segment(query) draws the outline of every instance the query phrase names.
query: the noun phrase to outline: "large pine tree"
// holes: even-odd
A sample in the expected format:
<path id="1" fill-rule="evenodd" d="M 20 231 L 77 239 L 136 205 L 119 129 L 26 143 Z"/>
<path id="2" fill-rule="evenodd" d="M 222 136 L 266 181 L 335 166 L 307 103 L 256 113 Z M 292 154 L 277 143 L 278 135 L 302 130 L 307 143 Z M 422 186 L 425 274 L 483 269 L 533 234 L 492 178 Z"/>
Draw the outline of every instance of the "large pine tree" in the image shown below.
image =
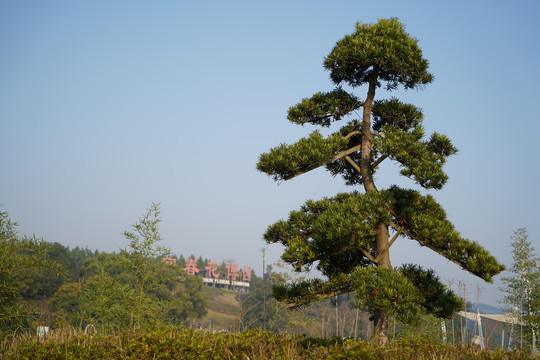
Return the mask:
<path id="1" fill-rule="evenodd" d="M 487 282 L 505 268 L 477 243 L 461 237 L 447 218 L 443 208 L 429 195 L 395 186 L 383 190 L 376 187 L 373 176 L 382 161 L 390 160 L 400 165 L 402 174 L 426 189 L 441 189 L 448 179 L 442 168 L 447 157 L 458 151 L 446 136 L 436 133 L 425 139 L 422 123 L 423 115 L 421 109 L 393 98 L 375 101 L 376 92 L 382 87 L 390 91 L 402 86 L 406 89 L 419 89 L 433 80 L 417 40 L 404 31 L 404 27 L 396 18 L 379 20 L 376 24 L 357 24 L 355 32 L 338 41 L 323 63 L 336 89 L 329 92 L 320 92 L 290 108 L 287 119 L 296 124 L 309 124 L 330 128 L 334 122 L 347 119 L 338 131 L 326 138 L 317 130 L 292 145 L 283 144 L 260 156 L 257 168 L 277 181 L 287 180 L 324 165 L 333 176 L 340 175 L 348 185 L 356 187 L 356 191 L 316 201 L 308 201 L 297 211 L 291 212 L 289 218 L 269 226 L 264 236 L 268 243 L 282 243 L 286 247 L 282 259 L 299 271 L 308 271 L 315 265 L 325 278 L 286 284 L 274 288 L 274 295 L 292 306 L 299 306 L 342 293 L 354 291 L 365 308 L 372 313 L 377 340 L 383 345 L 386 341 L 388 315 L 395 315 L 410 321 L 418 311 L 425 311 L 441 317 L 448 317 L 461 306 L 461 300 L 441 283 L 433 271 L 414 265 L 405 265 L 398 269 L 391 267 L 389 248 L 399 236 L 417 241 Z M 367 94 L 363 101 L 352 92 L 362 86 L 367 87 Z M 352 90 L 344 91 L 343 84 Z M 361 112 L 362 118 L 354 118 Z"/>

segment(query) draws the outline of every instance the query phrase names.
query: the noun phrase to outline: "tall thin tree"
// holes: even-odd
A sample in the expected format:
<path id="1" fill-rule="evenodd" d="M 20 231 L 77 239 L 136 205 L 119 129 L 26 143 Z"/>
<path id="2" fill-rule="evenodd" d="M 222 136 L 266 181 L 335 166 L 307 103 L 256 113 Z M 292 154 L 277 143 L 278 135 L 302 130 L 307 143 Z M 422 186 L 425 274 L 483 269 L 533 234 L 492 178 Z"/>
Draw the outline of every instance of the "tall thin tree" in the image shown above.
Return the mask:
<path id="1" fill-rule="evenodd" d="M 501 278 L 503 284 L 500 289 L 505 295 L 501 301 L 504 311 L 514 317 L 520 325 L 521 341 L 521 346 L 523 346 L 523 339 L 525 339 L 525 343 L 531 345 L 531 351 L 535 351 L 536 336 L 540 328 L 540 259 L 534 247 L 528 237 L 526 228 L 518 228 L 511 237 L 511 243 L 513 262 L 509 269 L 509 274 Z"/>

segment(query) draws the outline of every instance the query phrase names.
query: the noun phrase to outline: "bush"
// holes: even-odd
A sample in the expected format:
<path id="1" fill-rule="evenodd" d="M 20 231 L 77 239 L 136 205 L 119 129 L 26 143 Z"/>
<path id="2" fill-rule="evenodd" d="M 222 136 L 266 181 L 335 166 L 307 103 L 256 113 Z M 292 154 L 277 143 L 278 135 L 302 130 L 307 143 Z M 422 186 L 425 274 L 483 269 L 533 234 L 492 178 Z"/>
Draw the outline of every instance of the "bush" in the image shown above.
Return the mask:
<path id="1" fill-rule="evenodd" d="M 338 338 L 324 339 L 300 337 L 292 337 L 288 335 L 262 331 L 258 329 L 237 333 L 222 332 L 214 333 L 170 326 L 120 334 L 106 335 L 86 335 L 70 329 L 59 331 L 44 339 L 33 336 L 23 335 L 8 341 L 4 341 L 0 350 L 0 359 L 81 359 L 137 359 L 141 360 L 152 359 L 286 359 L 302 360 L 306 359 L 392 359 L 396 360 L 415 359 L 446 359 L 463 360 L 467 359 L 504 360 L 521 360 L 532 359 L 526 354 L 515 351 L 509 352 L 498 349 L 494 351 L 483 351 L 471 348 L 460 348 L 424 338 L 414 340 L 398 341 L 391 345 L 383 348 L 372 342 L 359 341 Z"/>

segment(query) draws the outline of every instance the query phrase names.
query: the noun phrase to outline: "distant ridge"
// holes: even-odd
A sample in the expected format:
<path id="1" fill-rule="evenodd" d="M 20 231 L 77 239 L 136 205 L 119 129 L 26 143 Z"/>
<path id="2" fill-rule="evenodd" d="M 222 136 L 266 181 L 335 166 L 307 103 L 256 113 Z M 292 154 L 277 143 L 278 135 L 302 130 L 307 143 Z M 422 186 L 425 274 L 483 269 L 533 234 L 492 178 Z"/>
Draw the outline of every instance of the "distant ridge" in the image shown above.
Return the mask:
<path id="1" fill-rule="evenodd" d="M 487 304 L 479 303 L 479 311 L 481 314 L 492 315 L 503 314 L 503 313 L 502 309 L 496 306 L 489 305 Z M 476 303 L 472 303 L 471 307 L 470 312 L 476 312 Z"/>

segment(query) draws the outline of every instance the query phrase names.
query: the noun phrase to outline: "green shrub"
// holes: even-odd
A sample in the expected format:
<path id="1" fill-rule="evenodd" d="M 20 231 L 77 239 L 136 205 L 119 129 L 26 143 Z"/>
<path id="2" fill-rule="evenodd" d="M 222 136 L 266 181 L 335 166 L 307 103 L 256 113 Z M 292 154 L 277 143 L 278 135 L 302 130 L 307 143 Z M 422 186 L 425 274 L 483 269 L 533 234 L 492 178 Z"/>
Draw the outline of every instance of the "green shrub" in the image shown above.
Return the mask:
<path id="1" fill-rule="evenodd" d="M 86 335 L 70 329 L 59 331 L 44 339 L 28 335 L 23 335 L 1 343 L 0 359 L 48 359 L 76 360 L 95 359 L 136 359 L 140 360 L 155 359 L 183 359 L 187 360 L 200 359 L 224 360 L 237 359 L 291 359 L 295 360 L 320 359 L 363 359 L 380 360 L 439 359 L 462 360 L 482 359 L 487 360 L 522 360 L 531 359 L 530 355 L 515 351 L 509 352 L 499 349 L 482 351 L 478 349 L 457 347 L 427 338 L 401 340 L 383 348 L 371 342 L 337 338 L 322 339 L 318 338 L 296 337 L 256 329 L 238 333 L 222 332 L 215 333 L 169 326 L 119 334 L 99 335 Z"/>

